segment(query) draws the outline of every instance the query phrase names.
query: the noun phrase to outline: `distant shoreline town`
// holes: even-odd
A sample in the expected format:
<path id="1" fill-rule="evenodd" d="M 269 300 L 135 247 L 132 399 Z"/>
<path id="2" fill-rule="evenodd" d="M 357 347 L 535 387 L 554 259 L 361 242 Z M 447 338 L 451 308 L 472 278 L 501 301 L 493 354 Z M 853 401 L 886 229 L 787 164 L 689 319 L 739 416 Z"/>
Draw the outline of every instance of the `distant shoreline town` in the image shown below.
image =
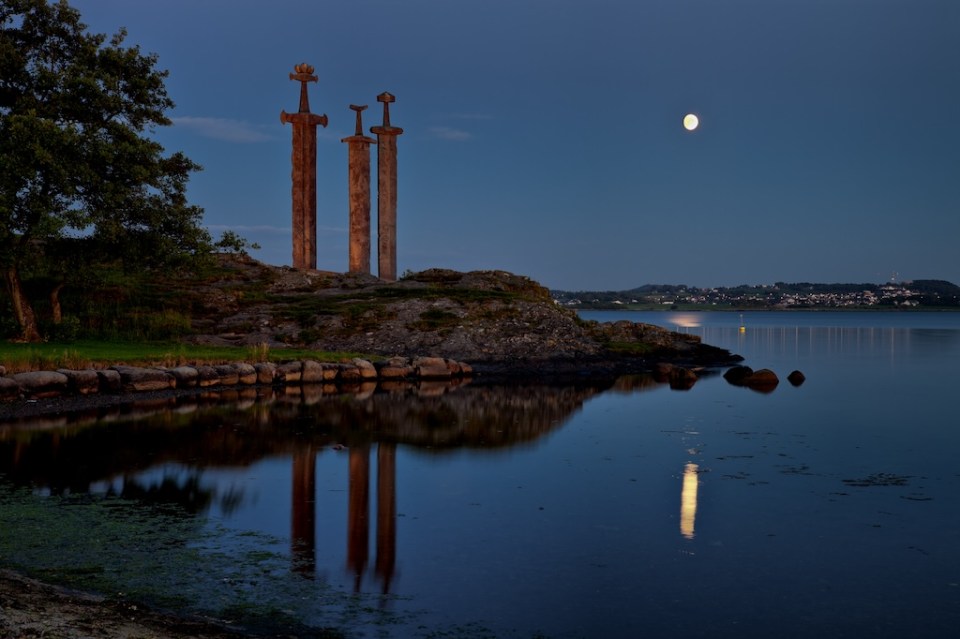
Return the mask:
<path id="1" fill-rule="evenodd" d="M 839 284 L 777 282 L 771 285 L 744 285 L 733 287 L 699 288 L 682 285 L 658 285 L 650 284 L 624 291 L 572 291 L 550 290 L 557 304 L 577 309 L 612 310 L 734 310 L 755 309 L 778 310 L 829 309 L 851 310 L 864 309 L 887 310 L 960 310 L 960 286 L 944 280 L 916 280 L 878 284 L 861 283 Z"/>

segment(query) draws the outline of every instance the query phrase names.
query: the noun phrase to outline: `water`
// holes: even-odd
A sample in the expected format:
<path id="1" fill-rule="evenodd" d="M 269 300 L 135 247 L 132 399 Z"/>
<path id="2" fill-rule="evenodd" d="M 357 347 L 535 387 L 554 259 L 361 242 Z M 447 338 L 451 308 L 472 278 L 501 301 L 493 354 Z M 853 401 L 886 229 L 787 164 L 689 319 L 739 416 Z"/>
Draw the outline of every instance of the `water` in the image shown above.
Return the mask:
<path id="1" fill-rule="evenodd" d="M 927 637 L 952 636 L 960 619 L 960 530 L 957 404 L 952 393 L 960 346 L 960 313 L 663 313 L 589 312 L 587 319 L 645 321 L 700 335 L 704 341 L 742 354 L 751 368 L 772 368 L 783 381 L 769 394 L 730 385 L 718 374 L 704 376 L 689 391 L 676 391 L 645 376 L 622 379 L 612 388 L 485 387 L 479 385 L 354 396 L 274 396 L 111 413 L 100 419 L 0 426 L 0 563 L 116 589 L 182 609 L 208 611 L 258 623 L 280 620 L 334 628 L 351 637 L 625 637 L 670 635 L 688 637 Z M 796 368 L 808 379 L 797 388 L 784 380 Z"/>

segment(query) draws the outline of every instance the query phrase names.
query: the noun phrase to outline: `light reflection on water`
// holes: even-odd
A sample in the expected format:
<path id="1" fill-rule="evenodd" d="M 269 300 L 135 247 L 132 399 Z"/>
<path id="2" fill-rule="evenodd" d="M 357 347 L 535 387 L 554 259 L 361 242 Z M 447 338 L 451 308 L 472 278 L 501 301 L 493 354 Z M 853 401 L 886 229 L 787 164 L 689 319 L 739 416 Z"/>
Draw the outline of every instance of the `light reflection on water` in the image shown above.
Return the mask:
<path id="1" fill-rule="evenodd" d="M 681 494 L 680 527 L 681 535 L 687 539 L 693 539 L 694 537 L 698 487 L 699 487 L 698 465 L 693 463 L 687 463 L 684 469 Z"/>
<path id="2" fill-rule="evenodd" d="M 235 397 L 236 403 L 182 406 L 75 426 L 48 424 L 44 429 L 0 429 L 0 473 L 6 482 L 43 488 L 50 493 L 98 491 L 145 502 L 175 503 L 209 531 L 224 528 L 278 550 L 286 556 L 287 574 L 303 583 L 382 596 L 380 608 L 411 616 L 393 622 L 386 636 L 427 636 L 442 629 L 458 636 L 768 636 L 950 636 L 960 618 L 960 515 L 954 506 L 960 478 L 955 459 L 959 442 L 950 380 L 960 348 L 960 317 L 928 319 L 839 313 L 749 315 L 740 334 L 738 315 L 713 313 L 685 329 L 746 356 L 748 366 L 773 368 L 782 378 L 792 369 L 803 369 L 808 382 L 762 394 L 729 385 L 718 375 L 702 377 L 689 392 L 676 392 L 649 376 L 624 377 L 611 387 L 463 387 L 440 392 L 334 396 L 319 394 Z M 329 624 L 329 608 L 301 601 L 292 607 L 307 624 Z M 379 636 L 373 623 L 350 617 L 351 636 Z M 216 553 L 241 553 L 234 537 L 225 536 Z"/>

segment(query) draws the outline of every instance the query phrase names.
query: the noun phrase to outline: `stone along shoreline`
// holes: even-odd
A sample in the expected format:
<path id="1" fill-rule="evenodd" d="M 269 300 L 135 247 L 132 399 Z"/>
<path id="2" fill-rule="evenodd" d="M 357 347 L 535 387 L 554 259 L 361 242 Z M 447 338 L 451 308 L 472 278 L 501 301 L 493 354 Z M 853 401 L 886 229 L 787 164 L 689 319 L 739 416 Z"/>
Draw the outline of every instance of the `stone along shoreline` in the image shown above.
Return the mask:
<path id="1" fill-rule="evenodd" d="M 262 362 L 253 363 L 239 362 L 215 365 L 164 367 L 142 367 L 118 365 L 100 369 L 42 371 L 24 372 L 7 375 L 0 365 L 0 401 L 34 400 L 70 396 L 115 396 L 124 394 L 174 390 L 187 390 L 256 385 L 285 386 L 304 384 L 329 384 L 338 386 L 364 383 L 405 382 L 420 380 L 450 380 L 471 377 L 474 371 L 469 364 L 439 357 L 396 357 L 374 362 L 359 358 L 337 363 L 297 360 L 282 363 Z"/>

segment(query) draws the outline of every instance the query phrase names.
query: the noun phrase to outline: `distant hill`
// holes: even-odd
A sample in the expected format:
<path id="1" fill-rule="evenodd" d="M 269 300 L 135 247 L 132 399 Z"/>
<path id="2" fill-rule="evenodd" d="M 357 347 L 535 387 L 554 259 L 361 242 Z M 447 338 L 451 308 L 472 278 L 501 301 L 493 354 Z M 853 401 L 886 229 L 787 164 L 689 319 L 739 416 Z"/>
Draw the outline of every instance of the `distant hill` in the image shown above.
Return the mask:
<path id="1" fill-rule="evenodd" d="M 677 284 L 648 284 L 624 291 L 573 291 L 551 290 L 552 297 L 559 303 L 572 308 L 591 309 L 640 309 L 687 308 L 724 310 L 765 308 L 772 309 L 835 308 L 936 308 L 960 310 L 960 287 L 946 280 L 915 280 L 910 282 L 868 283 L 790 283 L 780 282 L 770 285 L 743 285 L 732 287 L 700 288 Z"/>

